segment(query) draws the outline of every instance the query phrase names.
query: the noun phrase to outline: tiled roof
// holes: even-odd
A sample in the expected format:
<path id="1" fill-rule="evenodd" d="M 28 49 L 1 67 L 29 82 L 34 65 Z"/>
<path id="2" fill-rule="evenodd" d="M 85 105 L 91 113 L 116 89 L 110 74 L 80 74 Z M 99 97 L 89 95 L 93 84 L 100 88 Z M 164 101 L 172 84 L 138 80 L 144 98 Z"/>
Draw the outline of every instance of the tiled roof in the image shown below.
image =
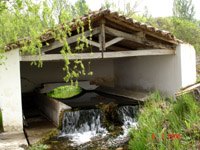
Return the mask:
<path id="1" fill-rule="evenodd" d="M 144 23 L 140 22 L 137 21 L 131 18 L 127 18 L 126 16 L 122 15 L 117 12 L 114 12 L 107 9 L 101 9 L 97 11 L 92 11 L 85 15 L 80 17 L 79 19 L 85 23 L 88 22 L 89 18 L 93 21 L 97 20 L 105 16 L 107 16 L 118 20 L 122 22 L 132 26 L 142 31 L 150 33 L 161 37 L 174 42 L 176 43 L 183 42 L 180 40 L 176 39 L 176 37 L 168 31 L 162 30 L 159 29 Z M 47 33 L 42 36 L 39 38 L 43 41 L 45 41 L 51 38 L 52 37 L 50 29 L 45 32 Z M 23 39 L 19 39 L 17 44 L 9 44 L 7 45 L 8 49 L 12 48 L 16 48 L 20 46 Z M 76 23 L 77 18 L 74 18 L 71 23 L 71 28 L 76 28 Z M 62 26 L 64 24 L 61 24 L 61 28 Z"/>
<path id="2" fill-rule="evenodd" d="M 158 35 L 167 39 L 172 40 L 176 42 L 181 42 L 180 40 L 176 39 L 176 37 L 174 35 L 167 31 L 163 30 L 161 30 L 159 29 L 144 23 L 140 22 L 137 21 L 131 18 L 125 17 L 127 16 L 122 15 L 117 12 L 114 12 L 107 9 L 101 9 L 97 11 L 93 11 L 79 18 L 83 21 L 86 20 L 87 20 L 88 16 L 89 18 L 90 16 L 91 20 L 101 16 L 105 16 L 106 15 L 110 17 L 112 17 L 116 19 L 118 19 L 118 20 L 133 26 L 144 31 L 148 31 L 153 33 L 154 34 Z M 72 20 L 75 21 L 75 20 L 76 19 Z"/>

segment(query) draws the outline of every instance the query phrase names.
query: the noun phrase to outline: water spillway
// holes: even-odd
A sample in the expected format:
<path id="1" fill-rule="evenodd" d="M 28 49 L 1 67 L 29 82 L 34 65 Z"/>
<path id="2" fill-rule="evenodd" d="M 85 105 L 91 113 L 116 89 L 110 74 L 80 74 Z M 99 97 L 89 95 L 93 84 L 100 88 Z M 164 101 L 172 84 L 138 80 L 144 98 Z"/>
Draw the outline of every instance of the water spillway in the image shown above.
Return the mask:
<path id="1" fill-rule="evenodd" d="M 94 139 L 98 139 L 98 141 L 102 141 L 104 145 L 107 145 L 108 147 L 114 145 L 112 144 L 117 145 L 121 144 L 120 142 L 127 138 L 128 130 L 132 127 L 136 127 L 135 117 L 136 113 L 136 110 L 139 108 L 136 106 L 132 106 L 128 105 L 130 106 L 116 106 L 114 110 L 111 110 L 110 115 L 114 114 L 113 119 L 108 118 L 109 112 L 100 108 L 96 109 L 90 109 L 73 111 L 64 113 L 62 129 L 59 134 L 58 137 L 62 137 L 63 138 L 65 137 L 69 139 L 72 146 L 80 146 L 81 144 L 90 143 Z M 109 140 L 104 140 L 104 138 L 106 139 L 110 136 L 112 132 L 116 132 L 116 128 L 119 127 L 119 121 L 120 123 L 120 129 L 118 134 L 117 132 L 115 138 L 110 138 Z M 112 126 L 112 129 L 109 127 Z"/>
<path id="2" fill-rule="evenodd" d="M 107 94 L 100 92 L 92 91 L 86 92 L 71 98 L 67 99 L 53 99 L 65 105 L 72 108 L 67 110 L 62 114 L 61 123 L 62 121 L 61 129 L 57 135 L 53 137 L 48 141 L 45 142 L 50 145 L 52 149 L 63 149 L 88 150 L 109 148 L 110 149 L 119 147 L 125 145 L 128 141 L 128 131 L 137 125 L 136 120 L 136 113 L 138 109 L 138 102 L 131 99 L 113 95 Z"/>
<path id="3" fill-rule="evenodd" d="M 94 131 L 94 129 L 97 133 L 101 131 L 103 123 L 103 111 L 99 109 L 91 109 L 89 110 L 81 110 L 77 111 L 65 112 L 63 122 L 63 127 L 61 132 L 65 134 L 82 133 L 88 131 Z"/>
<path id="4" fill-rule="evenodd" d="M 65 112 L 63 119 L 63 124 L 62 129 L 58 137 L 67 137 L 71 139 L 75 144 L 81 144 L 90 141 L 90 140 L 92 137 L 105 135 L 107 132 L 107 131 L 103 126 L 103 111 L 100 109 L 91 109 L 89 110 L 82 110 L 67 112 Z"/>

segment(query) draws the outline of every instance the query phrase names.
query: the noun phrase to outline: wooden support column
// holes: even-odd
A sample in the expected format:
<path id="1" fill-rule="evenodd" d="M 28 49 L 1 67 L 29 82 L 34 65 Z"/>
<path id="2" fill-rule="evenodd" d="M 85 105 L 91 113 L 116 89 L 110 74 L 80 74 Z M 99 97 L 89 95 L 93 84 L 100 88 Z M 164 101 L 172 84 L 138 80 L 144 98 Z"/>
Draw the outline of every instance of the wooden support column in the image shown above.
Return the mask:
<path id="1" fill-rule="evenodd" d="M 102 53 L 102 59 L 103 57 L 103 51 L 107 50 L 106 49 L 105 44 L 106 46 L 105 41 L 105 19 L 102 19 L 99 24 L 100 24 L 100 29 L 99 40 L 100 48 L 99 49 Z"/>
<path id="2" fill-rule="evenodd" d="M 105 51 L 106 50 L 105 45 L 105 26 L 104 22 L 101 26 L 102 40 L 102 50 Z"/>
<path id="3" fill-rule="evenodd" d="M 99 51 L 102 51 L 102 37 L 100 32 L 99 37 L 99 45 L 100 43 Z"/>

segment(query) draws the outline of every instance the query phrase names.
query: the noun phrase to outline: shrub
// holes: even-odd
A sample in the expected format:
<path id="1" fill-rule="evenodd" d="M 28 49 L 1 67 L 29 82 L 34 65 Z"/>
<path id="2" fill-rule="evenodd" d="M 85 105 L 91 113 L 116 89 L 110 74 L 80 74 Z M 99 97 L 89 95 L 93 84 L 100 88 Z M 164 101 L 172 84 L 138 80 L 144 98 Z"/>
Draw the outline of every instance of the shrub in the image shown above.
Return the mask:
<path id="1" fill-rule="evenodd" d="M 137 150 L 160 149 L 158 150 L 167 149 L 187 149 L 196 148 L 198 144 L 196 143 L 199 139 L 200 135 L 198 134 L 200 130 L 199 126 L 200 118 L 200 110 L 198 105 L 193 95 L 192 94 L 188 94 L 178 97 L 176 101 L 171 100 L 166 100 L 162 97 L 161 97 L 157 91 L 140 109 L 139 114 L 137 119 L 138 121 L 137 129 L 133 128 L 130 132 L 130 137 L 129 148 L 133 150 Z M 171 134 L 175 134 L 177 139 L 169 139 Z"/>

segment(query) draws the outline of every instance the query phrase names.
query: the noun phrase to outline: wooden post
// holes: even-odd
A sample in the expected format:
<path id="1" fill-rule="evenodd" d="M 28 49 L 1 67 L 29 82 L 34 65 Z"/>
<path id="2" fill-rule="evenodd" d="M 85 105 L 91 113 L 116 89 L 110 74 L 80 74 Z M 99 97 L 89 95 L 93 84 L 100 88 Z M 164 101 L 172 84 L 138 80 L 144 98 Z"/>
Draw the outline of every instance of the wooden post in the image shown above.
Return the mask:
<path id="1" fill-rule="evenodd" d="M 102 51 L 102 37 L 100 32 L 99 37 L 99 45 L 100 43 L 99 51 Z"/>
<path id="2" fill-rule="evenodd" d="M 104 22 L 101 26 L 101 31 L 102 29 L 101 33 L 102 31 L 102 50 L 105 51 L 106 50 L 105 47 L 105 25 Z"/>
<path id="3" fill-rule="evenodd" d="M 99 24 L 100 24 L 100 29 L 99 40 L 100 48 L 99 49 L 102 53 L 102 59 L 103 57 L 103 51 L 105 51 L 106 50 L 105 45 L 105 19 L 102 19 Z"/>

